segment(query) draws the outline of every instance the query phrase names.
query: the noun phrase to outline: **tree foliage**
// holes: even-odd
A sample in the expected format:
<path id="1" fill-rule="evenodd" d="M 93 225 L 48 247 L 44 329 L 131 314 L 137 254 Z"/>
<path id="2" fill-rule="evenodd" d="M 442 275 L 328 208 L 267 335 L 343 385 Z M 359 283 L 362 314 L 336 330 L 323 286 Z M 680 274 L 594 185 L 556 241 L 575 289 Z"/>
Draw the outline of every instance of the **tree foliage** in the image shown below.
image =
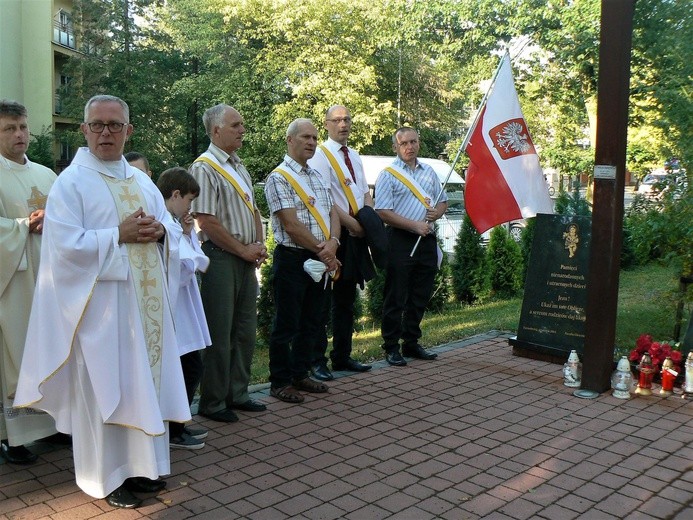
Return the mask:
<path id="1" fill-rule="evenodd" d="M 496 226 L 491 232 L 488 248 L 488 267 L 491 289 L 494 295 L 503 296 L 516 296 L 523 286 L 522 274 L 523 272 L 521 247 L 514 241 L 506 229 L 502 226 Z"/>
<path id="2" fill-rule="evenodd" d="M 467 303 L 473 303 L 487 290 L 488 278 L 488 272 L 486 264 L 486 255 L 481 236 L 474 227 L 469 216 L 465 215 L 463 223 L 454 246 L 454 259 L 451 265 L 451 276 L 453 293 L 456 300 Z"/>
<path id="3" fill-rule="evenodd" d="M 542 163 L 570 176 L 592 171 L 592 151 L 576 144 L 593 140 L 596 108 L 600 14 L 600 0 L 508 0 L 392 0 L 382 3 L 353 0 L 289 2 L 285 0 L 75 0 L 80 56 L 70 64 L 71 81 L 63 90 L 67 115 L 81 121 L 81 108 L 90 95 L 106 92 L 123 97 L 130 105 L 135 132 L 127 147 L 147 154 L 155 170 L 190 162 L 209 144 L 200 123 L 203 109 L 220 102 L 232 104 L 243 114 L 248 128 L 241 154 L 254 180 L 260 182 L 281 159 L 285 150 L 284 129 L 294 117 L 312 117 L 320 128 L 325 110 L 335 102 L 348 105 L 355 119 L 350 144 L 363 152 L 391 155 L 390 134 L 404 123 L 420 129 L 422 157 L 450 153 L 464 134 L 482 96 L 481 83 L 491 77 L 501 49 L 512 47 L 517 90 Z M 691 77 L 692 15 L 684 0 L 641 0 L 636 5 L 633 46 L 628 166 L 640 176 L 670 156 L 679 156 L 686 166 L 691 162 Z"/>

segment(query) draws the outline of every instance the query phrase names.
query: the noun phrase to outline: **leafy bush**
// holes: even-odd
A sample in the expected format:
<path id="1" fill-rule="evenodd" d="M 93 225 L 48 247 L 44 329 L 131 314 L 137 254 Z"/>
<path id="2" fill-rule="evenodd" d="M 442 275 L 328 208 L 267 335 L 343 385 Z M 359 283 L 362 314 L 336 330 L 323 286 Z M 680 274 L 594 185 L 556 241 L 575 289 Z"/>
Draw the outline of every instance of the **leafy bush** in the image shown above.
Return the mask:
<path id="1" fill-rule="evenodd" d="M 383 269 L 377 269 L 376 277 L 368 282 L 365 290 L 366 298 L 365 307 L 371 319 L 377 322 L 381 321 L 382 317 L 383 301 L 386 271 Z"/>
<path id="2" fill-rule="evenodd" d="M 526 220 L 527 225 L 522 231 L 520 243 L 519 243 L 522 255 L 523 265 L 522 280 L 526 279 L 531 251 L 532 243 L 534 238 L 536 225 L 536 218 L 530 218 Z"/>
<path id="3" fill-rule="evenodd" d="M 258 319 L 257 320 L 257 338 L 260 343 L 268 345 L 271 333 L 274 315 L 273 273 L 273 252 L 276 245 L 271 228 L 268 232 L 265 244 L 267 248 L 269 257 L 260 268 L 261 276 L 261 282 L 257 306 Z"/>
<path id="4" fill-rule="evenodd" d="M 519 246 L 510 236 L 507 230 L 501 226 L 496 226 L 491 233 L 488 248 L 487 259 L 491 288 L 494 294 L 501 296 L 516 296 L 522 287 L 522 254 Z"/>
<path id="5" fill-rule="evenodd" d="M 437 272 L 434 280 L 433 291 L 426 307 L 426 311 L 436 312 L 440 312 L 444 309 L 445 305 L 449 300 L 450 263 L 449 262 L 447 253 L 443 252 L 443 258 L 440 267 Z"/>
<path id="6" fill-rule="evenodd" d="M 624 218 L 624 246 L 632 256 L 634 264 L 642 265 L 652 260 L 661 259 L 677 267 L 682 276 L 690 276 L 693 272 L 693 189 L 685 177 L 685 173 L 681 172 L 678 176 L 674 175 L 665 180 L 660 191 L 653 198 L 636 195 Z"/>
<path id="7" fill-rule="evenodd" d="M 575 182 L 574 188 L 570 194 L 566 191 L 561 191 L 557 197 L 555 203 L 555 210 L 556 214 L 572 216 L 590 216 L 592 212 L 589 202 L 581 196 L 579 183 Z"/>
<path id="8" fill-rule="evenodd" d="M 471 303 L 478 299 L 487 288 L 486 252 L 482 244 L 482 237 L 474 227 L 469 216 L 465 215 L 462 226 L 459 232 L 454 248 L 454 257 L 451 267 L 452 288 L 455 299 L 462 302 Z"/>

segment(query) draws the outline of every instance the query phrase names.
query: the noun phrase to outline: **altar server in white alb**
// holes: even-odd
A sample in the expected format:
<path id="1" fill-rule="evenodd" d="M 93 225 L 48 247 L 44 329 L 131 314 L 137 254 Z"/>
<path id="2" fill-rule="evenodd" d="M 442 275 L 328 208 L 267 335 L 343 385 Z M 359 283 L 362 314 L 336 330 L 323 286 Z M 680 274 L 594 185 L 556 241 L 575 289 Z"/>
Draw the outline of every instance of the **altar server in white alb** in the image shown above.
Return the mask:
<path id="1" fill-rule="evenodd" d="M 179 245 L 179 254 L 180 262 L 176 265 L 169 264 L 168 271 L 178 270 L 179 286 L 169 288 L 171 305 L 174 310 L 174 321 L 189 406 L 192 402 L 203 372 L 203 366 L 200 350 L 212 344 L 196 276 L 196 272 L 206 272 L 211 260 L 202 252 L 194 227 L 194 220 L 190 212 L 192 201 L 200 194 L 200 187 L 194 177 L 181 167 L 173 167 L 163 172 L 156 183 L 173 218 L 181 227 L 182 236 Z M 169 429 L 170 448 L 174 448 L 195 450 L 203 448 L 205 444 L 202 439 L 206 438 L 208 434 L 207 430 L 193 428 L 173 421 Z"/>
<path id="2" fill-rule="evenodd" d="M 48 192 L 56 177 L 48 168 L 31 162 L 25 154 L 30 141 L 26 107 L 16 102 L 7 100 L 0 100 L 0 455 L 12 464 L 31 464 L 38 457 L 22 445 L 55 433 L 54 421 L 50 416 L 33 409 L 17 409 L 13 405 L 38 267 L 45 205 Z"/>
<path id="3" fill-rule="evenodd" d="M 87 101 L 82 129 L 89 147 L 79 149 L 70 166 L 59 176 L 50 192 L 46 208 L 41 260 L 15 405 L 36 407 L 54 416 L 58 431 L 72 434 L 76 482 L 80 488 L 93 497 L 104 498 L 113 507 L 137 507 L 142 501 L 131 493 L 160 491 L 166 484 L 157 477 L 170 472 L 170 456 L 166 421 L 186 422 L 190 417 L 170 305 L 161 245 L 172 263 L 176 261 L 181 228 L 175 225 L 155 184 L 141 171 L 130 166 L 122 155 L 125 142 L 132 131 L 127 104 L 114 96 L 96 96 Z"/>

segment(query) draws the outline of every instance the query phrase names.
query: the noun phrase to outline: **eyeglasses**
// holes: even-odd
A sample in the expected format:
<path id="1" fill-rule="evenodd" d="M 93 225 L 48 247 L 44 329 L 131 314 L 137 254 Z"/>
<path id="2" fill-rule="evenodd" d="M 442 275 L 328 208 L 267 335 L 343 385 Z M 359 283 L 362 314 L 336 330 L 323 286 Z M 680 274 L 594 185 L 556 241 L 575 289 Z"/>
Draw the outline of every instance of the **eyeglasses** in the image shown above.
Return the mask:
<path id="1" fill-rule="evenodd" d="M 102 133 L 105 127 L 108 127 L 109 133 L 120 133 L 123 129 L 126 124 L 127 123 L 113 122 L 108 123 L 96 122 L 88 123 L 87 124 L 91 132 L 98 133 Z"/>
<path id="2" fill-rule="evenodd" d="M 348 124 L 352 122 L 352 118 L 350 117 L 342 117 L 344 118 L 339 118 L 327 119 L 328 122 L 336 123 L 338 124 L 343 122 Z"/>

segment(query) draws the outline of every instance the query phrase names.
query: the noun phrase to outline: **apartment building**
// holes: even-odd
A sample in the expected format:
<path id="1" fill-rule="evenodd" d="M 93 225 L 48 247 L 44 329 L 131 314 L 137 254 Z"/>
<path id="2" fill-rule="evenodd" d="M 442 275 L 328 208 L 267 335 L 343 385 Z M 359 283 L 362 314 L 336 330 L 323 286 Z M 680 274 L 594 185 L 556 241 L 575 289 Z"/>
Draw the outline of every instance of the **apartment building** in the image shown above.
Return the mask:
<path id="1" fill-rule="evenodd" d="M 78 55 L 72 16 L 73 0 L 0 0 L 0 97 L 13 99 L 24 104 L 28 109 L 31 132 L 37 134 L 46 129 L 56 131 L 76 128 L 76 122 L 61 114 L 61 100 L 56 90 L 71 79 L 63 73 L 68 57 Z M 55 140 L 54 155 L 56 159 L 55 171 L 59 172 L 69 164 L 74 152 L 68 144 Z"/>

